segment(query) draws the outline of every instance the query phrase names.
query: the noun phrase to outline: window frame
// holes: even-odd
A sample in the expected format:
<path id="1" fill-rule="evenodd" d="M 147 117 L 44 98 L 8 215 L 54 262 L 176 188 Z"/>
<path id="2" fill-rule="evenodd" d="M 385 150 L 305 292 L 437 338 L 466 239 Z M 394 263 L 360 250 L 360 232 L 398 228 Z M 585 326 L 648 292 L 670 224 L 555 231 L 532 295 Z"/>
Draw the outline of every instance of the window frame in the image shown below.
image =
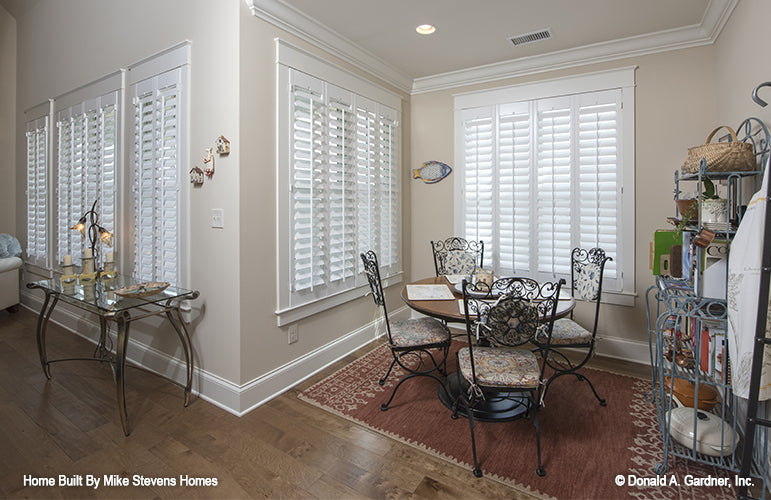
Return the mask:
<path id="1" fill-rule="evenodd" d="M 277 153 L 276 157 L 277 187 L 276 199 L 277 205 L 277 240 L 276 291 L 277 303 L 275 312 L 278 326 L 283 326 L 361 297 L 368 286 L 358 258 L 359 244 L 356 245 L 355 284 L 337 289 L 330 287 L 329 293 L 312 296 L 302 301 L 293 296 L 290 287 L 292 268 L 291 248 L 292 240 L 290 159 L 291 155 L 291 111 L 292 101 L 290 88 L 292 71 L 301 72 L 324 83 L 355 94 L 355 99 L 378 103 L 394 112 L 397 125 L 401 117 L 401 97 L 375 84 L 334 65 L 323 59 L 276 38 L 276 117 L 277 129 L 276 133 Z M 397 127 L 397 143 L 392 163 L 398 173 L 398 189 L 396 233 L 398 253 L 394 267 L 383 266 L 382 274 L 385 287 L 402 281 L 402 234 L 401 211 L 402 190 L 401 175 L 401 127 Z M 353 104 L 355 121 L 357 112 L 357 100 Z"/>
<path id="2" fill-rule="evenodd" d="M 24 252 L 26 257 L 24 262 L 28 266 L 33 266 L 39 270 L 48 272 L 51 268 L 53 237 L 51 229 L 53 199 L 51 187 L 51 171 L 53 143 L 52 122 L 54 101 L 50 99 L 25 111 L 25 202 L 26 206 L 25 215 L 25 230 L 26 248 Z M 29 255 L 31 247 L 29 243 L 30 232 L 29 227 L 30 202 L 29 187 L 29 133 L 40 131 L 41 125 L 45 134 L 43 143 L 45 147 L 44 172 L 44 184 L 43 188 L 45 204 L 43 210 L 45 233 L 43 238 L 45 246 L 42 255 Z"/>
<path id="3" fill-rule="evenodd" d="M 463 142 L 464 138 L 463 121 L 464 110 L 502 105 L 509 105 L 543 99 L 617 89 L 621 91 L 620 141 L 621 187 L 620 209 L 622 213 L 620 223 L 623 230 L 618 239 L 618 251 L 622 254 L 621 263 L 618 269 L 622 283 L 621 290 L 603 290 L 603 302 L 632 306 L 636 295 L 635 264 L 635 201 L 634 186 L 635 158 L 634 148 L 635 140 L 634 116 L 635 66 L 620 68 L 479 91 L 454 94 L 455 150 L 455 161 L 458 174 L 455 178 L 454 191 L 456 202 L 454 206 L 454 227 L 456 234 L 464 235 L 465 191 L 465 167 L 463 155 Z"/>

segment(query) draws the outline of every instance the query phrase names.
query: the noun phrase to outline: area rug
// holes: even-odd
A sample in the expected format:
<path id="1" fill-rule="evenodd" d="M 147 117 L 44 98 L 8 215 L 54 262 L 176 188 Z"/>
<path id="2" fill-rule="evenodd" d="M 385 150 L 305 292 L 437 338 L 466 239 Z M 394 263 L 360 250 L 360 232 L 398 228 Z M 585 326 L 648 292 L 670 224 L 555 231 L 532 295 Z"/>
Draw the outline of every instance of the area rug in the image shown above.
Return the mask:
<path id="1" fill-rule="evenodd" d="M 572 377 L 562 377 L 551 386 L 539 415 L 543 462 L 547 475 L 539 478 L 535 473 L 537 463 L 535 433 L 530 419 L 501 422 L 477 422 L 476 433 L 479 462 L 485 476 L 536 497 L 567 499 L 605 499 L 626 498 L 651 499 L 687 499 L 736 498 L 735 487 L 692 486 L 691 479 L 714 481 L 708 478 L 733 478 L 728 472 L 670 456 L 670 468 L 664 476 L 657 476 L 653 469 L 662 459 L 661 439 L 657 431 L 655 406 L 644 397 L 650 389 L 650 381 L 587 368 L 586 373 L 607 401 L 607 407 L 600 406 L 588 386 Z M 396 366 L 384 387 L 376 382 L 385 373 L 392 358 L 388 346 L 382 345 L 302 392 L 299 397 L 304 401 L 461 467 L 470 475 L 473 463 L 468 419 L 450 419 L 451 412 L 437 398 L 437 381 L 424 377 L 413 378 L 402 384 L 388 412 L 379 410 L 403 374 Z M 447 364 L 453 372 L 459 342 L 454 342 Z"/>

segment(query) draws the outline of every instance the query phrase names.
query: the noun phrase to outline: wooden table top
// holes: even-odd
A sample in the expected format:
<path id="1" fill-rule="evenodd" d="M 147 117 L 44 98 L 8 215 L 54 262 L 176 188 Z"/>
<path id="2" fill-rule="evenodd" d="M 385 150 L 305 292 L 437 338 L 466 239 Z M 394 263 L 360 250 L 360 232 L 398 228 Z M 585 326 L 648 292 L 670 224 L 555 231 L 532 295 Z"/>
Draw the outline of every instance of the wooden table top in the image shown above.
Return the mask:
<path id="1" fill-rule="evenodd" d="M 455 300 L 409 300 L 407 293 L 407 285 L 404 286 L 401 293 L 401 297 L 408 306 L 419 313 L 448 322 L 465 323 L 465 317 L 461 312 L 458 301 L 463 299 L 462 294 L 448 281 L 445 276 L 427 278 L 410 283 L 410 285 L 446 285 L 453 294 Z M 572 297 L 568 300 L 562 300 L 558 301 L 556 317 L 558 318 L 563 317 L 569 314 L 575 306 L 576 302 Z M 560 295 L 564 298 L 565 294 L 561 291 Z"/>

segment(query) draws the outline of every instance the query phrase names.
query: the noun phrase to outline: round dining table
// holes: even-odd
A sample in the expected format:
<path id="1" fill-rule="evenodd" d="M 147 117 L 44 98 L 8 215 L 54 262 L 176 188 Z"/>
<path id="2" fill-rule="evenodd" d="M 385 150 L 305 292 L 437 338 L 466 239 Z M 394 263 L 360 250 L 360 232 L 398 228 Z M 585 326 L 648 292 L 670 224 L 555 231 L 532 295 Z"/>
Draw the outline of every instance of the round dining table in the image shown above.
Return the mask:
<path id="1" fill-rule="evenodd" d="M 401 297 L 410 308 L 422 314 L 450 323 L 465 323 L 466 319 L 462 307 L 463 298 L 460 284 L 453 284 L 444 276 L 438 276 L 419 280 L 404 286 L 401 293 Z M 501 421 L 512 420 L 520 417 L 527 411 L 526 396 L 518 392 L 501 391 L 477 403 L 474 416 L 477 421 Z M 469 386 L 467 381 L 455 373 L 448 373 L 444 385 L 439 388 L 438 393 L 439 398 L 446 407 L 453 410 L 458 397 L 463 391 L 467 391 Z M 411 299 L 407 288 L 411 285 L 445 285 L 453 295 L 446 294 L 447 298 L 439 300 L 421 299 Z M 576 302 L 568 292 L 561 290 L 555 314 L 555 318 L 565 317 L 575 308 Z M 461 404 L 458 410 L 459 415 L 467 417 L 466 410 Z"/>

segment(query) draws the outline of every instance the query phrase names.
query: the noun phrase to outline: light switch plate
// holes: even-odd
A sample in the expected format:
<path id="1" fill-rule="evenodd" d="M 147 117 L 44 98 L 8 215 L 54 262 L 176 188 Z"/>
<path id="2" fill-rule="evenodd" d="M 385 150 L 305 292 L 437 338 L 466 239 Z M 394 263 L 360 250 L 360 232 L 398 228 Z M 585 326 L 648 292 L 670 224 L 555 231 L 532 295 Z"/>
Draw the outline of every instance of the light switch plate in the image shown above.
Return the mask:
<path id="1" fill-rule="evenodd" d="M 211 228 L 224 228 L 224 209 L 218 208 L 211 210 Z"/>
<path id="2" fill-rule="evenodd" d="M 288 344 L 292 344 L 298 341 L 299 340 L 298 323 L 294 323 L 289 326 L 288 331 Z"/>

